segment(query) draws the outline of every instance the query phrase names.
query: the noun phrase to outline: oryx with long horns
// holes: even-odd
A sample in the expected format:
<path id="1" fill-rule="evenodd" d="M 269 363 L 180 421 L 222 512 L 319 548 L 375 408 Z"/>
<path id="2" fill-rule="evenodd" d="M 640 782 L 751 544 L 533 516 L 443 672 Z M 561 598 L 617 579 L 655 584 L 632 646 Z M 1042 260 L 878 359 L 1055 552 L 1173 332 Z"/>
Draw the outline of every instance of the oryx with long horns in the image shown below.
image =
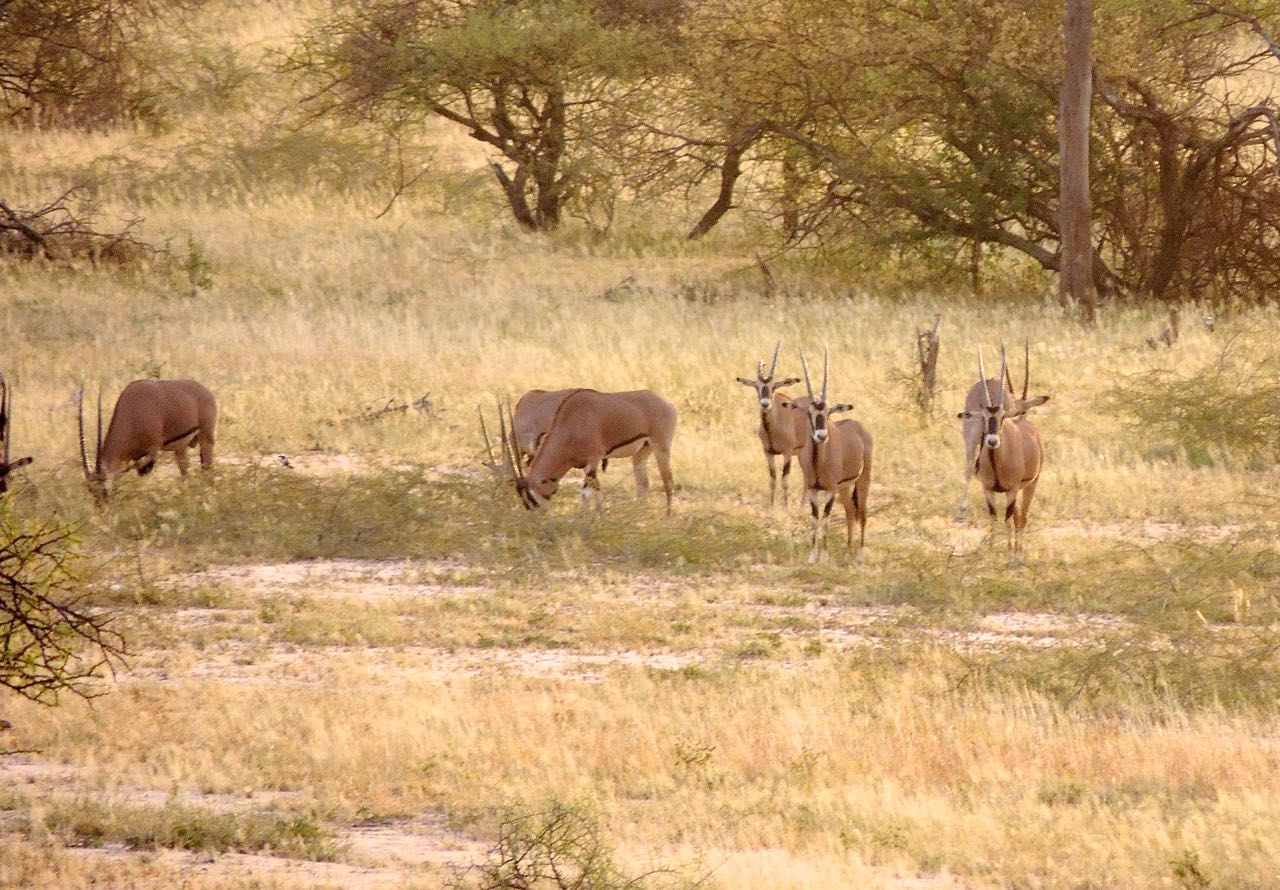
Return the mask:
<path id="1" fill-rule="evenodd" d="M 808 367 L 802 350 L 800 354 L 808 398 L 806 405 L 791 409 L 808 415 L 808 440 L 799 455 L 813 520 L 812 548 L 807 562 L 815 563 L 826 546 L 827 527 L 834 500 L 839 497 L 846 516 L 848 550 L 853 553 L 853 526 L 856 519 L 861 529 L 857 554 L 860 558 L 864 545 L 873 448 L 872 437 L 863 425 L 852 418 L 830 423 L 833 414 L 853 409 L 852 405 L 844 403 L 832 405 L 828 404 L 829 354 L 824 347 L 824 367 L 821 394 L 815 397 Z"/>
<path id="2" fill-rule="evenodd" d="M 781 342 L 777 342 L 769 370 L 766 374 L 763 361 L 757 362 L 757 378 L 736 377 L 739 383 L 753 388 L 757 398 L 759 410 L 758 436 L 762 445 L 770 477 L 770 506 L 775 506 L 778 483 L 776 460 L 780 455 L 783 461 L 781 477 L 783 505 L 787 505 L 789 496 L 788 483 L 792 460 L 800 452 L 808 438 L 808 423 L 802 411 L 790 410 L 794 407 L 803 409 L 807 402 L 806 396 L 794 401 L 779 390 L 799 382 L 798 378 L 790 377 L 782 379 L 775 378 Z"/>
<path id="3" fill-rule="evenodd" d="M 102 396 L 98 395 L 96 448 L 92 471 L 86 449 L 83 410 L 83 386 L 79 393 L 79 440 L 83 471 L 90 490 L 98 501 L 106 501 L 111 484 L 123 473 L 135 468 L 140 476 L 152 471 L 160 451 L 172 451 L 182 476 L 188 471 L 188 449 L 198 445 L 201 465 L 207 468 L 213 464 L 217 407 L 213 394 L 198 382 L 190 379 L 170 380 L 143 379 L 130 382 L 119 395 L 104 438 L 102 424 Z"/>
<path id="4" fill-rule="evenodd" d="M 15 461 L 11 459 L 12 391 L 4 377 L 0 374 L 0 494 L 8 491 L 8 478 L 11 471 L 34 462 L 31 456 L 21 458 Z"/>
<path id="5" fill-rule="evenodd" d="M 673 482 L 670 470 L 670 452 L 678 414 L 672 405 L 649 390 L 605 394 L 591 389 L 578 389 L 562 401 L 532 458 L 526 461 L 519 439 L 512 433 L 516 422 L 508 404 L 504 414 L 500 408 L 500 429 L 504 462 L 523 505 L 530 510 L 544 506 L 557 491 L 560 479 L 573 467 L 586 471 L 582 491 L 584 505 L 593 500 L 599 505 L 602 498 L 597 474 L 607 459 L 632 456 L 638 492 L 643 495 L 649 486 L 644 466 L 651 454 L 655 458 L 664 487 L 668 514 L 672 506 Z"/>
<path id="6" fill-rule="evenodd" d="M 966 492 L 968 477 L 976 477 L 982 485 L 989 514 L 994 522 L 996 517 L 995 494 L 1006 494 L 1005 523 L 1012 524 L 1009 544 L 1014 554 L 1022 551 L 1021 537 L 1043 464 L 1043 448 L 1038 432 L 1026 415 L 1029 410 L 1048 402 L 1049 396 L 1028 397 L 1029 381 L 1029 343 L 1026 348 L 1026 363 L 1022 398 L 1014 397 L 1008 366 L 1006 348 L 1001 344 L 1001 370 L 998 378 L 987 378 L 981 347 L 978 351 L 979 380 L 970 391 L 965 410 L 958 415 L 965 423 L 966 449 Z"/>

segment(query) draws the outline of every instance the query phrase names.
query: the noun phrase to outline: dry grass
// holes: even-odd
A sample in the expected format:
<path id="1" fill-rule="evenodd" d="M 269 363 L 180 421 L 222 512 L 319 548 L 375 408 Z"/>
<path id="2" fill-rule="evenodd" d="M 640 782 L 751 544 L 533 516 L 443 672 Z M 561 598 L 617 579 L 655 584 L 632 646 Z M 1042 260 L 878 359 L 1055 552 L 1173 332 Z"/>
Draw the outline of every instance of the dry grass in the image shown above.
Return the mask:
<path id="1" fill-rule="evenodd" d="M 136 655 L 108 698 L 44 711 L 4 696 L 1 747 L 39 749 L 35 765 L 66 764 L 65 776 L 0 759 L 0 887 L 145 886 L 442 886 L 453 864 L 476 859 L 505 808 L 534 810 L 552 801 L 589 801 L 626 864 L 664 863 L 730 888 L 931 887 L 1276 886 L 1280 859 L 1274 628 L 1280 609 L 1274 465 L 1239 457 L 1218 443 L 1153 440 L 1101 408 L 1117 383 L 1166 367 L 1185 374 L 1216 359 L 1226 337 L 1274 352 L 1274 309 L 1220 318 L 1214 334 L 1188 322 L 1172 350 L 1144 347 L 1164 321 L 1151 312 L 1115 309 L 1095 331 L 1062 320 L 1042 287 L 995 306 L 944 293 L 890 299 L 792 263 L 779 265 L 780 292 L 764 294 L 742 231 L 694 247 L 638 229 L 594 245 L 571 230 L 550 238 L 524 237 L 498 222 L 490 192 L 469 190 L 476 154 L 459 134 L 433 133 L 441 180 L 376 222 L 386 191 L 361 171 L 345 187 L 255 178 L 249 166 L 207 164 L 181 151 L 197 144 L 211 158 L 244 158 L 227 133 L 251 133 L 272 110 L 271 92 L 229 115 L 203 110 L 173 133 L 25 134 L 4 155 L 0 192 L 39 198 L 70 170 L 127 170 L 101 194 L 109 209 L 143 208 L 145 237 L 171 243 L 184 262 L 143 272 L 0 267 L 5 376 L 17 386 L 13 453 L 37 457 L 13 486 L 12 511 L 80 522 L 86 582 L 118 614 Z M 655 388 L 678 406 L 676 515 L 633 501 L 625 467 L 608 473 L 605 515 L 581 516 L 567 490 L 546 516 L 528 516 L 482 472 L 475 409 L 528 387 Z M 833 394 L 852 403 L 878 441 L 866 564 L 803 567 L 808 519 L 798 510 L 770 512 L 751 399 L 736 382 L 782 338 L 784 374 L 798 370 L 795 348 L 831 349 Z M 1027 565 L 1011 567 L 982 522 L 953 524 L 960 465 L 957 404 L 975 373 L 974 347 L 1031 342 L 1033 389 L 1053 396 L 1036 418 L 1049 454 L 1029 526 Z M 222 408 L 215 478 L 178 481 L 168 460 L 152 478 L 126 480 L 110 510 L 96 513 L 79 483 L 73 394 L 82 379 L 112 397 L 130 378 L 193 375 L 217 392 Z M 907 382 L 917 327 L 942 314 L 939 412 L 919 418 Z M 271 14 L 220 24 L 249 60 L 279 43 L 306 5 L 274 5 Z M 299 852 L 276 825 L 315 826 L 329 863 L 308 866 L 244 850 Z M 351 421 L 373 403 L 428 394 L 435 411 Z M 197 823 L 204 850 L 239 850 L 205 864 L 185 852 L 175 813 Z M 368 825 L 398 833 L 395 845 L 361 845 Z M 332 159 L 354 148 L 333 133 L 320 139 Z"/>

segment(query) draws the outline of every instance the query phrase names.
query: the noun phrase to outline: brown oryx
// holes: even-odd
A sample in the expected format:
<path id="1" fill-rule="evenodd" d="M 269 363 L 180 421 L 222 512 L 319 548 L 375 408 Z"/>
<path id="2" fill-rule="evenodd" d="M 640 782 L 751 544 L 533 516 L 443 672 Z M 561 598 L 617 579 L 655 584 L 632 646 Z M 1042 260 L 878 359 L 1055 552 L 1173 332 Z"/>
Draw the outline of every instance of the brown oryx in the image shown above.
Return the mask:
<path id="1" fill-rule="evenodd" d="M 808 415 L 809 438 L 799 455 L 813 520 L 813 541 L 808 563 L 816 563 L 821 551 L 826 549 L 827 525 L 835 499 L 838 495 L 845 512 L 847 528 L 847 548 L 853 553 L 852 536 L 855 517 L 860 525 L 860 537 L 857 555 L 861 557 L 864 545 L 868 495 L 871 478 L 873 445 L 871 435 L 859 421 L 848 419 L 830 424 L 831 415 L 853 409 L 849 404 L 828 405 L 829 354 L 824 348 L 824 368 L 821 395 L 815 398 L 807 363 L 801 350 L 800 354 L 808 398 L 806 405 L 791 409 Z"/>
<path id="2" fill-rule="evenodd" d="M 1006 348 L 1001 344 L 1001 371 L 997 378 L 987 379 L 981 348 L 979 346 L 979 381 L 970 391 L 970 397 L 977 395 L 978 405 L 971 409 L 967 399 L 966 409 L 957 416 L 965 421 L 967 473 L 977 477 L 983 487 L 985 500 L 992 520 L 996 519 L 995 494 L 1006 494 L 1005 522 L 1012 523 L 1010 546 L 1015 554 L 1022 551 L 1021 536 L 1043 463 L 1043 449 L 1038 432 L 1026 415 L 1029 410 L 1048 402 L 1049 396 L 1028 397 L 1029 377 L 1029 344 L 1026 351 L 1026 366 L 1022 398 L 1014 397 L 1009 375 Z M 977 428 L 973 443 L 969 440 L 970 426 Z"/>
<path id="3" fill-rule="evenodd" d="M 83 386 L 79 394 L 79 436 L 83 471 L 91 491 L 100 502 L 106 500 L 110 485 L 123 473 L 135 468 L 140 476 L 153 470 L 160 451 L 173 451 L 181 475 L 186 475 L 188 467 L 187 449 L 199 444 L 201 467 L 210 467 L 213 461 L 217 408 L 214 396 L 206 387 L 191 379 L 164 380 L 145 379 L 130 382 L 119 395 L 104 439 L 102 427 L 102 399 L 98 392 L 97 445 L 93 468 L 91 472 L 85 443 L 83 409 Z"/>
<path id="4" fill-rule="evenodd" d="M 763 362 L 757 362 L 757 379 L 741 377 L 736 378 L 739 383 L 753 388 L 757 396 L 760 414 L 758 433 L 767 462 L 770 479 L 770 507 L 775 505 L 778 482 L 776 459 L 780 455 L 783 459 L 781 479 L 784 508 L 789 499 L 788 482 L 793 456 L 797 455 L 808 439 L 808 424 L 803 412 L 790 410 L 793 406 L 802 408 L 808 402 L 803 396 L 797 403 L 790 400 L 780 389 L 800 382 L 798 378 L 774 379 L 781 343 L 776 344 L 769 372 L 765 372 Z"/>
<path id="5" fill-rule="evenodd" d="M 30 456 L 21 458 L 15 461 L 11 461 L 11 421 L 12 417 L 11 390 L 4 377 L 0 374 L 0 495 L 8 490 L 8 478 L 11 471 L 29 464 L 34 460 Z"/>
<path id="6" fill-rule="evenodd" d="M 510 409 L 500 417 L 503 457 L 522 503 L 530 510 L 544 506 L 558 489 L 560 479 L 573 467 L 585 470 L 582 494 L 585 504 L 594 497 L 599 506 L 601 499 L 597 474 L 607 458 L 632 456 L 638 492 L 643 495 L 649 486 L 644 464 L 651 454 L 656 458 L 670 513 L 673 487 L 669 463 L 677 416 L 675 407 L 649 390 L 603 393 L 589 389 L 574 390 L 562 402 L 525 470 L 525 458 L 518 439 L 507 431 L 515 425 Z"/>

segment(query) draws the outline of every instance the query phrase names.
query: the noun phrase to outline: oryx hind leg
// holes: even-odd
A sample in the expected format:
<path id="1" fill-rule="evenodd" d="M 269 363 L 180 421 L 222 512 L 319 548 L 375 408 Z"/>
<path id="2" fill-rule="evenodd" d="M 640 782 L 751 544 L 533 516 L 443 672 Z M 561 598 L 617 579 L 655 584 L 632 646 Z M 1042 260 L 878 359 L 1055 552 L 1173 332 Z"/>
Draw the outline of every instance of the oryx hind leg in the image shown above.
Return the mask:
<path id="1" fill-rule="evenodd" d="M 147 475 L 155 468 L 159 452 L 150 452 L 133 462 L 133 465 L 138 475 L 143 476 Z"/>
<path id="2" fill-rule="evenodd" d="M 193 443 L 188 443 L 180 443 L 172 449 L 175 459 L 178 468 L 181 476 L 187 476 L 190 464 L 188 451 Z"/>
<path id="3" fill-rule="evenodd" d="M 670 441 L 662 442 L 651 438 L 649 445 L 653 453 L 663 485 L 666 501 L 666 511 L 669 516 L 671 512 L 674 489 L 674 484 L 670 467 Z"/>
<path id="4" fill-rule="evenodd" d="M 1022 485 L 1019 507 L 1014 516 L 1015 551 L 1020 554 L 1023 548 L 1022 537 L 1027 521 L 1030 507 L 1038 481 L 1038 477 Z"/>
<path id="5" fill-rule="evenodd" d="M 784 510 L 789 507 L 789 477 L 792 465 L 792 457 L 790 453 L 783 456 L 783 467 L 781 475 L 781 480 L 782 498 Z"/>
<path id="6" fill-rule="evenodd" d="M 962 478 L 962 488 L 959 501 L 956 506 L 954 518 L 957 523 L 966 523 L 970 486 L 976 475 L 975 470 L 975 461 L 981 442 L 981 430 L 974 426 L 974 435 L 970 436 L 967 422 L 964 433 L 965 453 L 965 461 Z"/>
<path id="7" fill-rule="evenodd" d="M 770 480 L 770 508 L 774 507 L 776 503 L 776 499 L 778 480 L 778 476 L 776 464 L 776 454 L 766 451 L 765 454 Z M 789 458 L 788 463 L 784 465 L 784 469 L 789 466 Z M 784 499 L 785 497 L 785 487 L 784 489 Z"/>
<path id="8" fill-rule="evenodd" d="M 650 446 L 647 442 L 633 457 L 633 473 L 638 497 L 643 497 L 649 491 L 649 481 L 646 468 L 647 462 L 653 451 Z"/>
<path id="9" fill-rule="evenodd" d="M 846 521 L 846 548 L 850 555 L 860 559 L 862 551 L 861 542 L 856 553 L 853 544 L 853 537 L 854 525 L 859 516 L 858 503 L 858 493 L 855 485 L 847 485 L 841 488 L 839 494 Z"/>

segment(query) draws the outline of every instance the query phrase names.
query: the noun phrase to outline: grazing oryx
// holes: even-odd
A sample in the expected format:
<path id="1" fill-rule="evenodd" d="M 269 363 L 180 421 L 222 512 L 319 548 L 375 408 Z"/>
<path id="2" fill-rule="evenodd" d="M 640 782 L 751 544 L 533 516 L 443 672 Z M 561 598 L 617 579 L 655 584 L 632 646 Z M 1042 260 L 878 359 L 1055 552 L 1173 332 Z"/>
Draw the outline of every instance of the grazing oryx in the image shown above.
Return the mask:
<path id="1" fill-rule="evenodd" d="M 979 381 L 971 392 L 977 391 L 981 400 L 977 409 L 967 409 L 958 415 L 966 423 L 966 437 L 971 423 L 978 426 L 976 448 L 966 439 L 968 472 L 980 479 L 991 520 L 996 518 L 995 493 L 1006 494 L 1005 522 L 1013 522 L 1009 545 L 1015 554 L 1022 551 L 1021 536 L 1043 463 L 1043 448 L 1037 431 L 1026 415 L 1027 411 L 1048 401 L 1048 396 L 1027 397 L 1029 382 L 1029 344 L 1026 353 L 1027 365 L 1021 399 L 1015 398 L 1009 380 L 1006 349 L 1002 343 L 1000 377 L 989 380 L 986 375 L 981 348 L 979 348 Z"/>
<path id="2" fill-rule="evenodd" d="M 500 416 L 504 459 L 515 482 L 518 495 L 527 509 L 534 509 L 545 505 L 558 489 L 560 479 L 573 467 L 586 470 L 582 492 L 584 504 L 594 497 L 598 506 L 601 501 L 597 473 L 607 458 L 632 456 L 638 492 L 643 495 L 649 487 L 644 465 L 651 453 L 656 458 L 670 514 L 673 486 L 669 463 L 677 416 L 675 408 L 659 396 L 647 390 L 613 393 L 603 393 L 589 389 L 580 389 L 570 393 L 560 404 L 546 433 L 522 474 L 525 459 L 519 440 L 508 432 L 508 418 L 512 429 L 515 425 L 514 415 Z"/>
<path id="3" fill-rule="evenodd" d="M 784 508 L 788 502 L 788 482 L 793 455 L 797 455 L 808 439 L 808 423 L 802 411 L 788 410 L 794 407 L 803 408 L 807 401 L 804 397 L 797 401 L 790 400 L 780 389 L 800 382 L 798 378 L 787 378 L 780 380 L 774 379 L 781 341 L 776 344 L 769 372 L 765 373 L 763 362 L 757 362 L 757 379 L 741 377 L 736 378 L 739 383 L 753 388 L 757 396 L 760 410 L 760 422 L 758 433 L 767 462 L 770 479 L 770 507 L 775 505 L 778 482 L 776 458 L 782 456 L 782 493 Z"/>
<path id="4" fill-rule="evenodd" d="M 79 396 L 79 432 L 82 467 L 90 489 L 98 501 L 106 501 L 110 484 L 128 469 L 136 469 L 139 475 L 145 475 L 153 469 L 160 450 L 173 451 L 180 473 L 186 475 L 188 467 L 187 449 L 199 443 L 201 467 L 210 467 L 213 461 L 217 407 L 213 393 L 195 380 L 161 380 L 145 379 L 130 382 L 119 395 L 106 434 L 103 438 L 101 391 L 98 400 L 97 448 L 92 472 L 85 446 L 82 387 Z"/>
<path id="5" fill-rule="evenodd" d="M 32 463 L 33 457 L 24 457 L 11 462 L 11 419 L 12 415 L 11 398 L 11 390 L 4 378 L 0 374 L 0 495 L 8 490 L 8 477 L 11 471 L 18 468 Z"/>
<path id="6" fill-rule="evenodd" d="M 868 497 L 871 478 L 873 445 L 870 433 L 856 420 L 848 419 L 832 424 L 828 421 L 833 414 L 853 409 L 849 404 L 828 405 L 829 355 L 824 348 L 824 369 L 821 395 L 815 398 L 807 364 L 802 351 L 800 355 L 808 397 L 807 405 L 791 409 L 808 415 L 809 437 L 800 459 L 813 519 L 813 541 L 808 563 L 816 563 L 821 550 L 826 550 L 827 525 L 835 497 L 839 496 L 845 512 L 847 528 L 847 548 L 853 553 L 852 536 L 855 516 L 860 525 L 860 539 L 857 554 L 860 559 L 864 547 Z"/>

